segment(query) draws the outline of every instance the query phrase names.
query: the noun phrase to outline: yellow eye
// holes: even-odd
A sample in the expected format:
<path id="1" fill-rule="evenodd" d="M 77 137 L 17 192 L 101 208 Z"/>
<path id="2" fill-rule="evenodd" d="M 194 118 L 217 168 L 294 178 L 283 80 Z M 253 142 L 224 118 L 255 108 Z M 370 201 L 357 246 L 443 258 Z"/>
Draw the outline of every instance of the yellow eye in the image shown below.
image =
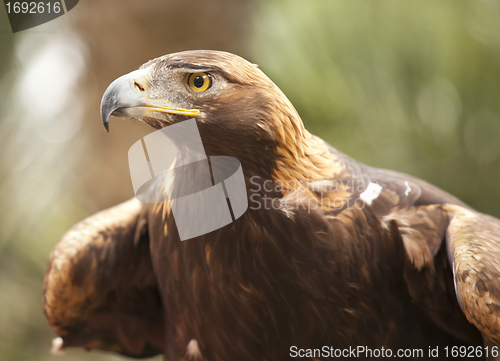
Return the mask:
<path id="1" fill-rule="evenodd" d="M 196 92 L 201 92 L 205 91 L 212 86 L 212 78 L 211 74 L 204 72 L 199 72 L 201 73 L 196 73 L 190 74 L 189 78 L 188 79 L 188 84 L 191 90 L 195 91 Z"/>

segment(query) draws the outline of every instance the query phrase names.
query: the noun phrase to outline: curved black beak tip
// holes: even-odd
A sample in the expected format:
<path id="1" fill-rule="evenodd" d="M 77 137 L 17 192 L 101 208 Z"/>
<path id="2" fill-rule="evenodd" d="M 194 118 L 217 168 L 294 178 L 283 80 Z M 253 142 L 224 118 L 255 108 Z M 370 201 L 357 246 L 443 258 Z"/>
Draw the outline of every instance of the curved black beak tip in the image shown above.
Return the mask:
<path id="1" fill-rule="evenodd" d="M 143 103 L 143 101 L 135 91 L 131 88 L 130 81 L 130 77 L 133 72 L 122 76 L 114 80 L 105 91 L 101 100 L 100 113 L 102 122 L 106 131 L 109 132 L 109 120 L 110 116 L 123 116 L 127 115 L 127 108 L 133 108 Z"/>
<path id="2" fill-rule="evenodd" d="M 118 107 L 117 94 L 113 90 L 110 85 L 106 91 L 101 101 L 100 113 L 102 122 L 106 132 L 109 132 L 109 118 L 113 112 Z"/>

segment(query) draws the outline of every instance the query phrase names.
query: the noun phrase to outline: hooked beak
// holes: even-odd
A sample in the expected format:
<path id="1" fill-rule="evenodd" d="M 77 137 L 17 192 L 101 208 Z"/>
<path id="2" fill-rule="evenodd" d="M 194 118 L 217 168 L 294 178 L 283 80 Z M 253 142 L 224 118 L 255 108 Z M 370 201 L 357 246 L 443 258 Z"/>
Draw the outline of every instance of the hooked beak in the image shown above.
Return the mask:
<path id="1" fill-rule="evenodd" d="M 106 90 L 101 101 L 101 118 L 107 132 L 109 129 L 109 116 L 127 117 L 140 116 L 146 115 L 151 112 L 160 112 L 196 116 L 201 112 L 196 109 L 185 109 L 176 107 L 173 103 L 166 99 L 151 99 L 149 96 L 149 90 L 151 79 L 151 74 L 152 66 L 147 68 L 137 70 L 122 76 L 112 82 Z"/>

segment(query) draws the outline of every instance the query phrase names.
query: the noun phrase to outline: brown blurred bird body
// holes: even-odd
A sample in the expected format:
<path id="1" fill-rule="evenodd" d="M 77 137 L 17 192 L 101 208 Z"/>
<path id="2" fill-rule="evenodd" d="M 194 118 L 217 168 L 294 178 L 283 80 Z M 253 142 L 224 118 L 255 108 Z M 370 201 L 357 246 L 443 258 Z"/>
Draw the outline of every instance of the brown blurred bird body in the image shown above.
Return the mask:
<path id="1" fill-rule="evenodd" d="M 241 162 L 249 198 L 249 210 L 235 222 L 210 233 L 181 243 L 169 203 L 142 204 L 134 199 L 77 224 L 62 239 L 52 253 L 47 270 L 44 291 L 45 312 L 52 327 L 63 340 L 62 348 L 74 346 L 109 350 L 138 357 L 164 352 L 167 360 L 289 360 L 292 346 L 302 349 L 365 347 L 373 349 L 423 349 L 423 358 L 429 358 L 428 350 L 439 345 L 441 357 L 445 346 L 497 345 L 500 341 L 500 264 L 500 220 L 474 211 L 450 195 L 421 180 L 399 173 L 371 168 L 353 160 L 306 131 L 298 114 L 283 93 L 254 65 L 232 54 L 212 51 L 193 51 L 168 55 L 146 63 L 140 71 L 109 87 L 103 98 L 102 115 L 106 125 L 110 116 L 131 114 L 157 129 L 194 116 L 207 154 L 233 156 Z M 126 103 L 116 97 L 129 83 L 136 100 Z M 210 82 L 204 91 L 191 86 L 193 73 Z M 180 177 L 173 182 L 174 189 L 194 180 Z"/>

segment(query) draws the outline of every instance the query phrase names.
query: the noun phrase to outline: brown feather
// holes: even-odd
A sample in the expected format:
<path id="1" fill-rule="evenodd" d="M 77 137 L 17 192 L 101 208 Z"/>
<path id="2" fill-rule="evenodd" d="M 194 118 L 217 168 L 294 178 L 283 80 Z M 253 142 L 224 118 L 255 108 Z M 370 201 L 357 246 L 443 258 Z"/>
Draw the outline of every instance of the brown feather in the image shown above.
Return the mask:
<path id="1" fill-rule="evenodd" d="M 126 281 L 114 272 L 104 282 L 95 280 L 113 262 L 130 264 L 126 257 L 111 260 L 102 239 L 111 239 L 116 247 L 132 233 L 144 235 L 150 250 L 150 258 L 144 253 L 127 271 L 127 292 L 142 305 L 144 289 L 159 290 L 163 309 L 153 308 L 156 318 L 144 314 L 141 323 L 154 331 L 158 320 L 165 318 L 165 344 L 156 343 L 152 335 L 143 342 L 162 348 L 168 361 L 192 357 L 215 361 L 238 360 L 283 360 L 289 358 L 290 347 L 307 348 L 363 346 L 374 348 L 422 348 L 426 359 L 428 347 L 476 346 L 500 343 L 499 300 L 500 221 L 476 212 L 451 195 L 419 179 L 400 173 L 368 167 L 349 158 L 306 130 L 299 116 L 284 94 L 254 65 L 232 54 L 213 51 L 191 51 L 163 56 L 146 63 L 143 68 L 152 66 L 151 96 L 175 100 L 180 106 L 200 110 L 196 119 L 207 155 L 235 156 L 241 162 L 250 201 L 247 212 L 231 224 L 205 235 L 181 243 L 170 207 L 166 203 L 123 210 L 123 230 L 114 223 L 84 221 L 66 236 L 51 257 L 46 280 L 46 308 L 49 321 L 61 336 L 70 334 L 66 327 L 95 313 L 98 305 L 114 315 L 119 302 L 110 303 L 103 298 Z M 208 70 L 217 79 L 209 95 L 184 95 L 180 82 L 173 85 L 165 79 L 183 79 L 183 73 Z M 157 129 L 187 118 L 180 115 L 160 113 L 139 118 Z M 140 350 L 140 335 L 115 336 L 118 352 Z M 101 349 L 113 350 L 107 343 L 102 343 L 101 328 L 90 322 L 83 322 L 71 329 L 75 335 L 90 326 Z M 178 192 L 193 182 L 192 177 L 180 174 L 175 176 L 172 188 Z M 101 250 L 95 254 L 83 241 L 71 246 L 86 230 L 91 232 L 84 237 Z M 365 192 L 370 183 L 378 184 L 379 194 L 366 201 Z M 140 279 L 134 292 L 130 291 L 131 279 Z M 87 270 L 86 276 L 80 279 L 74 269 Z"/>
<path id="2" fill-rule="evenodd" d="M 140 217 L 143 205 L 134 199 L 88 218 L 76 225 L 64 235 L 51 254 L 46 272 L 44 286 L 44 308 L 47 319 L 56 332 L 63 340 L 62 348 L 73 347 L 93 348 L 117 352 L 133 357 L 154 355 L 160 353 L 163 346 L 163 315 L 161 302 L 149 255 L 149 242 L 146 225 Z"/>

